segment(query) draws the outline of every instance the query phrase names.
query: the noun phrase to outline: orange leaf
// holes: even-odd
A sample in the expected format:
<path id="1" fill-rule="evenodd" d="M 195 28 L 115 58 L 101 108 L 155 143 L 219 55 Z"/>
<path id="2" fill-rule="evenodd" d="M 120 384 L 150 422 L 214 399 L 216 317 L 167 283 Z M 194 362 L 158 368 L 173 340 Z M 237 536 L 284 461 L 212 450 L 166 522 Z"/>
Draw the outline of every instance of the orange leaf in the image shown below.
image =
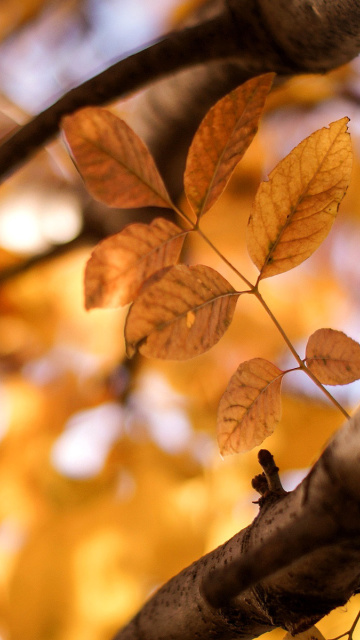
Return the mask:
<path id="1" fill-rule="evenodd" d="M 144 356 L 168 359 L 184 360 L 199 355 L 212 347 L 222 336 L 231 322 L 239 294 L 233 288 L 219 273 L 209 267 L 201 265 L 192 266 L 178 265 L 157 273 L 151 280 L 147 281 L 130 309 L 125 326 L 125 334 L 128 355 L 132 356 L 138 349 Z"/>
<path id="2" fill-rule="evenodd" d="M 281 418 L 281 404 L 280 389 L 283 372 L 270 362 L 261 358 L 256 358 L 242 363 L 232 377 L 225 392 L 220 400 L 217 423 L 217 437 L 221 455 L 247 451 L 262 443 L 264 439 L 270 435 Z"/>
<path id="3" fill-rule="evenodd" d="M 145 206 L 172 207 L 171 201 L 150 152 L 141 140 L 126 123 L 107 110 L 95 107 L 87 107 L 63 119 L 62 126 L 68 145 L 89 192 L 95 198 L 111 207 L 132 208 Z"/>
<path id="4" fill-rule="evenodd" d="M 305 260 L 318 248 L 329 232 L 336 216 L 339 205 L 347 189 L 351 174 L 352 158 L 350 137 L 347 131 L 348 118 L 342 118 L 325 128 L 318 130 L 302 142 L 285 158 L 281 161 L 271 173 L 268 181 L 261 184 L 256 195 L 253 211 L 249 219 L 247 239 L 249 254 L 260 272 L 259 280 L 290 270 Z"/>
<path id="5" fill-rule="evenodd" d="M 263 110 L 266 97 L 270 90 L 274 75 L 269 73 L 250 80 L 233 91 L 216 103 L 205 116 L 194 138 L 189 151 L 184 179 L 185 194 L 198 218 L 211 208 L 224 189 L 233 171 L 253 139 L 257 130 L 259 119 Z"/>
<path id="6" fill-rule="evenodd" d="M 309 338 L 306 349 L 306 365 L 322 384 L 331 385 L 342 385 L 350 383 L 360 378 L 360 344 L 350 338 L 343 332 L 331 329 L 319 329 L 313 334 Z"/>
<path id="7" fill-rule="evenodd" d="M 171 222 L 161 218 L 156 218 L 149 224 L 137 223 L 129 225 L 117 234 L 105 239 L 96 246 L 87 264 L 85 272 L 85 305 L 87 309 L 98 307 L 114 307 L 127 304 L 132 301 L 143 282 L 157 271 L 177 262 L 187 232 L 179 228 Z"/>

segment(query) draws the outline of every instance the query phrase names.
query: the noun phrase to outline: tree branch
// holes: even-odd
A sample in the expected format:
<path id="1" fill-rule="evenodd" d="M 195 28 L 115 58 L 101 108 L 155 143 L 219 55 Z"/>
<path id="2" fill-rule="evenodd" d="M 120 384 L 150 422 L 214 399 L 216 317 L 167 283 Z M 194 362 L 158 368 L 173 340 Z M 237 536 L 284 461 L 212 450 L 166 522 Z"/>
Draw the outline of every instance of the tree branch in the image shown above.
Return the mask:
<path id="1" fill-rule="evenodd" d="M 166 640 L 220 639 L 224 640 L 253 638 L 279 625 L 294 634 L 311 626 L 337 606 L 344 604 L 358 588 L 360 581 L 360 410 L 333 438 L 304 481 L 291 493 L 269 490 L 253 523 L 230 540 L 191 565 L 164 585 L 144 606 L 134 619 L 116 636 L 115 640 Z"/>
<path id="2" fill-rule="evenodd" d="M 87 105 L 100 105 L 126 95 L 167 75 L 188 67 L 220 60 L 236 61 L 249 76 L 268 71 L 274 71 L 281 74 L 290 74 L 302 72 L 322 72 L 333 68 L 355 57 L 360 49 L 360 4 L 357 0 L 246 0 L 225 0 L 217 17 L 178 32 L 170 34 L 160 41 L 116 63 L 95 77 L 72 89 L 51 106 L 17 131 L 0 146 L 0 176 L 6 176 L 57 133 L 63 116 Z"/>
<path id="3" fill-rule="evenodd" d="M 231 24 L 228 12 L 217 18 L 169 35 L 164 39 L 114 64 L 104 71 L 68 92 L 52 105 L 18 130 L 0 146 L 0 175 L 6 175 L 38 148 L 44 144 L 57 133 L 62 117 L 82 107 L 90 105 L 100 105 L 115 99 L 119 96 L 123 97 L 134 91 L 152 82 L 189 64 L 196 64 L 223 56 L 230 52 L 228 34 Z"/>

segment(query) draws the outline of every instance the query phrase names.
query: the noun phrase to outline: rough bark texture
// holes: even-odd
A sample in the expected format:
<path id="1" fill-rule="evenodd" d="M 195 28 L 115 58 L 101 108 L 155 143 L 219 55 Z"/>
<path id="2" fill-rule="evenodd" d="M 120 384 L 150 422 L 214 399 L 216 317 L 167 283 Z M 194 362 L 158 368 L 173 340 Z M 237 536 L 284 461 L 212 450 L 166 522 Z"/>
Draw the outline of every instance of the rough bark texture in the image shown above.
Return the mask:
<path id="1" fill-rule="evenodd" d="M 275 3 L 271 0 L 259 0 L 259 6 L 268 28 L 281 49 L 286 52 L 289 59 L 310 71 L 319 72 L 343 64 L 354 57 L 359 52 L 360 42 L 360 0 L 284 0 L 279 0 Z M 229 0 L 233 4 L 238 7 L 237 0 Z"/>
<path id="2" fill-rule="evenodd" d="M 253 638 L 280 625 L 294 634 L 311 626 L 337 606 L 343 605 L 358 588 L 360 580 L 360 414 L 359 411 L 334 437 L 303 482 L 291 493 L 269 491 L 261 500 L 260 512 L 252 524 L 212 552 L 206 555 L 166 583 L 144 606 L 134 619 L 116 636 L 116 640 L 206 640 L 210 638 L 222 640 Z"/>

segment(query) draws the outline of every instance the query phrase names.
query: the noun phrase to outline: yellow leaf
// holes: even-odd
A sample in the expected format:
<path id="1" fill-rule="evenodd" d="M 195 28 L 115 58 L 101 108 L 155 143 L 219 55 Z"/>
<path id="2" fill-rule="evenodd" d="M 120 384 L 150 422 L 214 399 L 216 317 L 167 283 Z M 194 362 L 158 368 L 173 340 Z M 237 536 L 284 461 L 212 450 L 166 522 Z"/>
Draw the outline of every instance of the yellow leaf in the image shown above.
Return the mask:
<path id="1" fill-rule="evenodd" d="M 331 329 L 319 329 L 313 334 L 309 338 L 306 349 L 306 365 L 322 384 L 331 385 L 342 385 L 350 383 L 360 378 L 360 344 L 350 338 L 343 332 Z"/>
<path id="2" fill-rule="evenodd" d="M 286 633 L 283 640 L 295 640 L 293 639 L 300 640 L 325 640 L 324 636 L 322 634 L 316 626 L 312 626 L 311 628 L 303 632 L 293 635 L 290 633 Z"/>
<path id="3" fill-rule="evenodd" d="M 261 184 L 258 190 L 248 225 L 247 241 L 249 254 L 260 272 L 259 280 L 290 270 L 308 258 L 319 246 L 329 232 L 336 216 L 339 205 L 347 189 L 351 174 L 352 158 L 350 137 L 347 131 L 348 118 L 342 118 L 325 128 L 318 130 L 292 150 L 290 154 L 279 163 L 271 173 L 268 181 Z"/>
<path id="4" fill-rule="evenodd" d="M 171 201 L 152 157 L 142 141 L 126 123 L 107 110 L 95 107 L 87 107 L 63 119 L 62 126 L 67 142 L 77 166 L 91 195 L 95 198 L 111 207 L 132 208 L 145 206 L 172 207 Z"/>
<path id="5" fill-rule="evenodd" d="M 137 223 L 129 225 L 117 234 L 105 239 L 96 246 L 87 264 L 85 272 L 85 305 L 87 309 L 98 307 L 114 307 L 127 304 L 133 300 L 142 283 L 157 271 L 177 262 L 187 232 L 181 229 L 169 221 L 161 218 L 156 218 L 149 224 Z"/>
<path id="6" fill-rule="evenodd" d="M 270 73 L 252 79 L 239 87 L 220 100 L 212 107 L 203 120 L 194 138 L 189 151 L 184 179 L 185 193 L 195 213 L 199 217 L 209 210 L 222 193 L 233 171 L 253 139 L 256 132 L 267 94 L 270 90 L 274 75 Z"/>
<path id="7" fill-rule="evenodd" d="M 231 379 L 225 392 L 220 401 L 217 422 L 217 437 L 220 450 L 222 455 L 247 451 L 262 443 L 264 439 L 270 435 L 281 418 L 281 404 L 280 389 L 283 372 L 270 362 L 261 358 L 255 358 L 241 364 Z"/>
<path id="8" fill-rule="evenodd" d="M 178 265 L 164 270 L 146 283 L 130 309 L 125 326 L 125 335 L 128 355 L 132 356 L 137 349 L 145 356 L 158 358 L 182 360 L 199 355 L 211 348 L 222 336 L 231 322 L 239 294 L 233 288 L 219 273 L 209 267 L 201 265 L 192 266 Z"/>

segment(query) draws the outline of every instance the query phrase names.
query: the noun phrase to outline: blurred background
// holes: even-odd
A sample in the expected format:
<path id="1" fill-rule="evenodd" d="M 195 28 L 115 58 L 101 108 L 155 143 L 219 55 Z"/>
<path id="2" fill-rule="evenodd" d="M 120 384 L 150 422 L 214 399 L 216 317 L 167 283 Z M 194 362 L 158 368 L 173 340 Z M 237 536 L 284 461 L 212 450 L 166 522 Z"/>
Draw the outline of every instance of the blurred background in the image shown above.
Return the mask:
<path id="1" fill-rule="evenodd" d="M 254 299 L 240 299 L 231 329 L 210 352 L 185 363 L 125 359 L 123 329 L 126 310 L 83 310 L 83 270 L 92 248 L 100 238 L 123 227 L 141 214 L 107 209 L 89 197 L 60 140 L 51 143 L 0 187 L 0 640 L 108 640 L 137 610 L 152 591 L 185 566 L 247 525 L 257 512 L 250 480 L 258 471 L 257 452 L 220 459 L 215 432 L 217 405 L 228 381 L 241 361 L 257 356 L 267 358 L 283 368 L 294 365 L 280 337 Z M 359 184 L 360 102 L 359 61 L 355 61 L 324 77 L 300 77 L 287 81 L 271 93 L 259 133 L 217 205 L 205 216 L 203 228 L 227 257 L 251 279 L 256 275 L 245 248 L 245 227 L 258 184 L 289 150 L 313 131 L 345 115 L 349 116 L 355 157 L 352 183 L 330 236 L 314 256 L 297 269 L 262 283 L 266 300 L 302 355 L 309 334 L 322 326 L 342 330 L 359 342 L 360 216 Z M 0 133 L 2 137 L 53 102 L 56 96 L 107 66 L 109 62 L 172 28 L 199 3 L 174 0 L 3 0 L 0 5 Z M 264 445 L 275 455 L 286 490 L 297 485 L 343 418 L 299 372 L 289 375 L 284 384 L 282 422 Z M 355 599 L 318 625 L 329 639 L 348 629 L 360 603 Z M 201 241 L 192 238 L 185 261 L 213 265 L 237 287 L 233 277 Z M 351 411 L 359 401 L 360 386 L 356 383 L 334 390 L 335 397 Z M 135 99 L 111 106 L 140 131 Z"/>

